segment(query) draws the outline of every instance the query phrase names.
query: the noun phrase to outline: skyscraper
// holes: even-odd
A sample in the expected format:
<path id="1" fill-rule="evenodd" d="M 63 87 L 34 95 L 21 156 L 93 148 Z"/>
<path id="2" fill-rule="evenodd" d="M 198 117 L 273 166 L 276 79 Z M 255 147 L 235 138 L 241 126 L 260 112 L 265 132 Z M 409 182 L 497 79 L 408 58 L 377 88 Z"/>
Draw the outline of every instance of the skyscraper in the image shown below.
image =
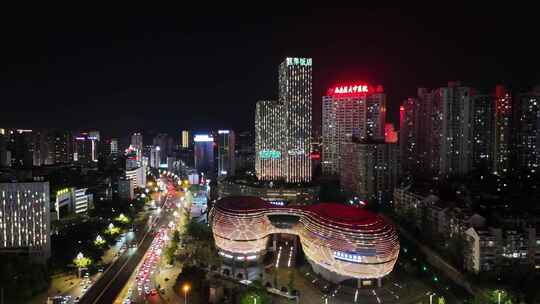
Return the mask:
<path id="1" fill-rule="evenodd" d="M 159 146 L 160 148 L 160 157 L 161 161 L 166 161 L 167 157 L 172 155 L 172 151 L 173 147 L 172 139 L 165 133 L 158 133 L 153 139 L 153 145 L 155 146 Z"/>
<path id="2" fill-rule="evenodd" d="M 418 129 L 418 109 L 419 100 L 415 98 L 407 98 L 400 107 L 399 115 L 400 119 L 399 143 L 400 149 L 402 172 L 406 175 L 412 175 L 419 163 L 418 156 L 419 152 L 418 139 L 419 130 Z"/>
<path id="3" fill-rule="evenodd" d="M 110 155 L 114 157 L 118 156 L 118 151 L 119 153 L 118 146 L 118 139 L 116 138 L 111 138 L 109 143 L 110 147 Z"/>
<path id="4" fill-rule="evenodd" d="M 255 137 L 253 131 L 244 131 L 239 133 L 235 134 L 236 156 L 235 154 L 235 169 L 243 171 L 255 171 Z"/>
<path id="5" fill-rule="evenodd" d="M 33 137 L 34 144 L 33 165 L 36 166 L 47 165 L 51 165 L 55 163 L 54 139 L 54 135 L 55 135 L 53 130 L 42 129 L 34 132 Z"/>
<path id="6" fill-rule="evenodd" d="M 183 130 L 181 134 L 181 148 L 186 149 L 190 148 L 190 135 L 188 130 Z"/>
<path id="7" fill-rule="evenodd" d="M 25 252 L 37 257 L 45 261 L 50 255 L 50 209 L 49 186 L 49 182 L 29 182 L 25 183 L 0 183 L 0 201 L 3 202 L 0 206 L 0 252 L 5 251 L 12 252 L 16 251 Z"/>
<path id="8" fill-rule="evenodd" d="M 374 88 L 369 85 L 362 83 L 347 85 L 339 85 L 329 89 L 323 99 L 322 123 L 323 155 L 323 173 L 327 175 L 338 175 L 340 171 L 340 152 L 342 143 L 348 141 L 353 137 L 360 139 L 370 138 L 379 140 L 384 139 L 386 97 L 381 86 Z"/>
<path id="9" fill-rule="evenodd" d="M 95 140 L 89 137 L 88 133 L 81 133 L 73 137 L 73 160 L 76 162 L 90 162 L 94 160 L 94 152 L 97 150 L 95 144 Z"/>
<path id="10" fill-rule="evenodd" d="M 449 82 L 448 86 L 429 91 L 423 88 L 418 88 L 418 97 L 409 99 L 403 104 L 403 110 L 400 110 L 401 128 L 400 144 L 404 161 L 404 168 L 407 174 L 420 175 L 427 177 L 441 177 L 465 175 L 472 169 L 473 151 L 473 101 L 474 91 L 469 87 L 461 86 L 460 82 Z"/>
<path id="11" fill-rule="evenodd" d="M 97 162 L 98 161 L 99 149 L 100 136 L 100 132 L 98 131 L 89 131 L 88 133 L 88 137 L 87 137 L 91 142 L 92 157 L 91 158 L 93 162 Z"/>
<path id="12" fill-rule="evenodd" d="M 285 58 L 287 59 L 279 65 L 279 101 L 283 106 L 284 130 L 283 128 L 284 150 L 284 157 L 283 161 L 285 181 L 290 183 L 305 182 L 310 182 L 312 177 L 312 166 L 310 156 L 312 125 L 312 58 Z"/>
<path id="13" fill-rule="evenodd" d="M 230 130 L 218 130 L 218 176 L 233 176 L 235 173 L 235 135 L 234 131 Z"/>
<path id="14" fill-rule="evenodd" d="M 489 95 L 480 94 L 473 97 L 473 136 L 473 168 L 492 171 L 494 162 L 493 151 L 494 145 L 493 143 L 495 138 L 494 134 L 494 124 L 495 114 L 493 96 Z"/>
<path id="15" fill-rule="evenodd" d="M 206 134 L 198 134 L 194 136 L 194 143 L 195 149 L 194 158 L 195 168 L 198 173 L 204 173 L 206 176 L 213 177 L 216 175 L 214 164 L 214 138 Z"/>
<path id="16" fill-rule="evenodd" d="M 31 168 L 34 164 L 34 154 L 36 147 L 35 135 L 32 130 L 20 129 L 10 129 L 6 131 L 7 148 L 10 156 L 11 162 L 10 166 L 16 168 Z"/>
<path id="17" fill-rule="evenodd" d="M 340 181 L 343 188 L 347 191 L 359 196 L 361 200 L 380 203 L 385 202 L 391 198 L 395 186 L 399 175 L 399 148 L 397 144 L 384 142 L 380 140 L 364 139 L 365 140 L 346 142 L 342 144 L 342 152 L 343 162 L 347 164 L 340 169 Z"/>
<path id="18" fill-rule="evenodd" d="M 473 92 L 471 88 L 463 86 L 458 82 L 449 82 L 448 87 L 443 87 L 436 90 L 434 109 L 434 115 L 440 119 L 435 121 L 432 131 L 434 132 L 432 138 L 436 145 L 432 145 L 433 149 L 433 154 L 432 165 L 439 177 L 466 175 L 472 168 L 472 98 Z"/>
<path id="19" fill-rule="evenodd" d="M 143 153 L 143 137 L 141 133 L 135 132 L 137 133 L 133 133 L 131 137 L 131 145 L 135 150 L 136 148 L 136 159 L 137 161 L 141 161 Z"/>
<path id="20" fill-rule="evenodd" d="M 510 153 L 511 137 L 512 100 L 511 95 L 506 91 L 505 87 L 497 84 L 495 94 L 495 113 L 494 148 L 493 158 L 494 162 L 493 169 L 494 174 L 501 175 L 506 175 L 510 169 L 510 161 L 511 157 Z"/>
<path id="21" fill-rule="evenodd" d="M 8 141 L 8 136 L 6 130 L 2 128 L 0 128 L 0 167 L 10 167 L 11 165 L 11 152 L 7 149 Z"/>
<path id="22" fill-rule="evenodd" d="M 371 138 L 377 140 L 384 140 L 384 133 L 386 122 L 386 95 L 384 92 L 382 85 L 378 85 L 371 91 L 372 93 L 367 95 L 366 110 L 366 137 Z"/>
<path id="23" fill-rule="evenodd" d="M 64 164 L 69 163 L 73 161 L 72 140 L 72 136 L 70 132 L 66 131 L 56 130 L 54 133 L 54 154 L 55 164 Z"/>
<path id="24" fill-rule="evenodd" d="M 160 150 L 161 152 L 161 147 L 159 146 L 152 146 L 150 152 L 150 167 L 158 169 L 160 167 L 161 161 L 161 155 Z"/>
<path id="25" fill-rule="evenodd" d="M 540 166 L 540 86 L 536 86 L 531 92 L 520 94 L 519 99 L 519 108 L 517 126 L 518 130 L 516 143 L 518 156 L 517 157 L 520 168 L 531 173 L 537 173 Z"/>
<path id="26" fill-rule="evenodd" d="M 283 167 L 283 160 L 282 156 L 284 152 L 283 133 L 284 128 L 283 105 L 276 101 L 260 101 L 256 103 L 255 126 L 256 135 L 255 142 L 255 168 L 258 179 L 263 180 L 280 180 L 285 178 L 285 173 Z"/>

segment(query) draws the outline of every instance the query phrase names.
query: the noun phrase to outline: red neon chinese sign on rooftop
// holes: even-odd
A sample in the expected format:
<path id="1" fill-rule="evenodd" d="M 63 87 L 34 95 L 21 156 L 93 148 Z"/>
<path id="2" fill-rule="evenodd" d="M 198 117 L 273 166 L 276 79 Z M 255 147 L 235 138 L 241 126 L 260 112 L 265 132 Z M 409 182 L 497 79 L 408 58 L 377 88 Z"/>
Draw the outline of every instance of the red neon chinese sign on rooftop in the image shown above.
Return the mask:
<path id="1" fill-rule="evenodd" d="M 367 84 L 363 83 L 356 83 L 358 84 L 344 85 L 340 85 L 330 88 L 327 92 L 327 96 L 350 96 L 363 95 L 374 91 L 373 87 Z M 377 92 L 383 92 L 382 86 L 378 86 L 375 90 Z"/>

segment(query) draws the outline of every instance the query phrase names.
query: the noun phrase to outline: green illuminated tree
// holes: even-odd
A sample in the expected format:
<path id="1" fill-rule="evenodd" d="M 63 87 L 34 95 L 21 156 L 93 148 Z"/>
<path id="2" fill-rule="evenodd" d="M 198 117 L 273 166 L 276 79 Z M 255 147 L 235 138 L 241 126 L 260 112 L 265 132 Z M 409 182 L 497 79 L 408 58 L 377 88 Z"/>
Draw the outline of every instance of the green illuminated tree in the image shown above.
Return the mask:
<path id="1" fill-rule="evenodd" d="M 84 268 L 89 266 L 90 264 L 91 266 L 92 261 L 90 258 L 86 257 L 81 253 L 79 253 L 73 261 L 76 267 L 77 266 L 79 268 Z"/>
<path id="2" fill-rule="evenodd" d="M 94 239 L 94 244 L 99 247 L 105 244 L 107 242 L 98 234 L 96 237 L 95 241 Z"/>
<path id="3" fill-rule="evenodd" d="M 115 221 L 119 222 L 123 224 L 128 224 L 130 220 L 128 219 L 130 218 L 126 217 L 123 213 L 121 214 L 117 217 L 116 216 Z"/>

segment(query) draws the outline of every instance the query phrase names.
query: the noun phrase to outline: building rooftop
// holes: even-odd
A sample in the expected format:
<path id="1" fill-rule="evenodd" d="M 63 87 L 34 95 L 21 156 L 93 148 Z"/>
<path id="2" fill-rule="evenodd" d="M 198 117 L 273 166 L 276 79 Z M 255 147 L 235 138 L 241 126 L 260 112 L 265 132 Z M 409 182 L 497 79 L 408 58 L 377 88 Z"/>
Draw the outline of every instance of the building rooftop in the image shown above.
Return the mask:
<path id="1" fill-rule="evenodd" d="M 312 205 L 304 206 L 293 206 L 283 207 L 271 204 L 261 198 L 249 196 L 234 196 L 221 199 L 216 204 L 220 209 L 235 213 L 245 213 L 256 212 L 264 210 L 283 210 L 289 213 L 295 210 L 312 213 L 322 222 L 349 228 L 379 224 L 383 224 L 385 221 L 381 216 L 361 208 L 354 206 L 336 203 L 324 202 Z"/>

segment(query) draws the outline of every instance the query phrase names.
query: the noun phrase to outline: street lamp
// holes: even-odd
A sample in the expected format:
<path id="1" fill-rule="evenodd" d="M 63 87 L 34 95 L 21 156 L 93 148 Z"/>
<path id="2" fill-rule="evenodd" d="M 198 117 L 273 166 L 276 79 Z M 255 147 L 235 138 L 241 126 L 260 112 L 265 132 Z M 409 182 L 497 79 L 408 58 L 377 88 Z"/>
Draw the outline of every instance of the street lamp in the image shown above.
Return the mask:
<path id="1" fill-rule="evenodd" d="M 185 304 L 187 304 L 187 296 L 190 289 L 190 285 L 188 284 L 184 284 L 183 288 L 182 288 L 184 292 L 185 302 Z"/>

